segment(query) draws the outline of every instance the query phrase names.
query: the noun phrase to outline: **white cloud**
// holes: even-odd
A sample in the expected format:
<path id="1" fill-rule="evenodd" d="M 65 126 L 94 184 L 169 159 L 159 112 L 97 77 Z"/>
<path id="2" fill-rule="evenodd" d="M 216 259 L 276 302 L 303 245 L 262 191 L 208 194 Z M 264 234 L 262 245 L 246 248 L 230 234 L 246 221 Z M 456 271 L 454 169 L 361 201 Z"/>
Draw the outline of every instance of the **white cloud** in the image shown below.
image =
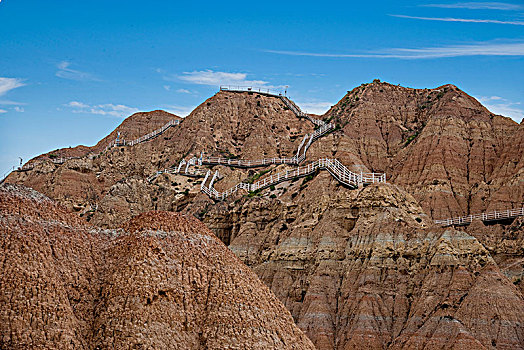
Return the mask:
<path id="1" fill-rule="evenodd" d="M 68 103 L 67 106 L 75 108 L 89 108 L 89 105 L 85 104 L 81 102 L 76 101 L 72 101 Z"/>
<path id="2" fill-rule="evenodd" d="M 166 91 L 170 91 L 171 87 L 172 86 L 167 85 L 163 85 L 163 87 Z"/>
<path id="3" fill-rule="evenodd" d="M 177 78 L 183 81 L 193 84 L 216 86 L 223 85 L 248 86 L 267 86 L 268 82 L 260 80 L 251 80 L 247 79 L 248 73 L 233 73 L 207 70 L 201 71 L 185 72 Z"/>
<path id="4" fill-rule="evenodd" d="M 329 109 L 333 104 L 334 103 L 328 102 L 323 101 L 321 102 L 296 102 L 299 106 L 304 112 L 321 115 L 328 111 Z"/>
<path id="5" fill-rule="evenodd" d="M 118 117 L 124 117 L 130 115 L 139 111 L 138 109 L 131 107 L 119 104 L 120 105 L 110 104 L 89 105 L 82 102 L 72 101 L 65 105 L 66 106 L 72 108 L 72 113 L 80 113 L 100 115 L 106 115 Z"/>
<path id="6" fill-rule="evenodd" d="M 14 111 L 21 113 L 25 112 L 24 108 L 23 107 L 15 106 L 14 109 Z"/>
<path id="7" fill-rule="evenodd" d="M 522 6 L 514 4 L 498 2 L 459 2 L 461 3 L 447 4 L 432 4 L 420 5 L 418 6 L 425 7 L 445 8 L 462 9 L 490 10 L 517 10 L 522 9 Z"/>
<path id="8" fill-rule="evenodd" d="M 517 122 L 521 122 L 524 116 L 524 110 L 521 106 L 521 102 L 512 102 L 504 98 L 497 96 L 491 96 L 487 97 L 478 97 L 477 99 L 489 110 L 493 113 L 505 116 L 511 118 Z"/>
<path id="9" fill-rule="evenodd" d="M 14 89 L 25 85 L 22 81 L 21 79 L 15 78 L 10 78 L 0 77 L 0 96 L 1 96 Z"/>
<path id="10" fill-rule="evenodd" d="M 7 111 L 2 109 L 0 109 L 0 114 L 5 113 L 7 113 Z"/>
<path id="11" fill-rule="evenodd" d="M 390 16 L 394 17 L 410 19 L 426 20 L 431 21 L 457 22 L 476 23 L 506 24 L 524 26 L 524 21 L 506 21 L 487 19 L 473 19 L 457 18 L 447 17 L 443 18 L 435 17 L 421 17 L 417 16 L 397 15 L 392 14 Z"/>
<path id="12" fill-rule="evenodd" d="M 65 79 L 83 81 L 101 81 L 90 73 L 84 72 L 70 68 L 72 62 L 66 61 L 62 61 L 57 65 L 58 71 L 54 74 L 58 77 Z"/>
<path id="13" fill-rule="evenodd" d="M 181 117 L 185 117 L 191 113 L 196 107 L 197 106 L 185 106 L 169 105 L 162 107 L 167 111 Z"/>
<path id="14" fill-rule="evenodd" d="M 0 100 L 0 105 L 13 105 L 17 106 L 16 105 L 20 106 L 21 105 L 25 105 L 25 103 L 18 102 L 14 101 L 6 100 Z"/>
<path id="15" fill-rule="evenodd" d="M 181 93 L 187 94 L 191 94 L 192 92 L 186 89 L 177 89 L 176 92 Z"/>
<path id="16" fill-rule="evenodd" d="M 353 54 L 325 53 L 319 53 L 292 51 L 265 50 L 265 52 L 286 55 L 319 57 L 342 58 L 383 58 L 406 59 L 425 59 L 466 56 L 524 56 L 524 42 L 502 43 L 498 41 L 491 41 L 478 43 L 436 47 L 416 48 L 392 48 L 363 54 L 357 53 Z"/>

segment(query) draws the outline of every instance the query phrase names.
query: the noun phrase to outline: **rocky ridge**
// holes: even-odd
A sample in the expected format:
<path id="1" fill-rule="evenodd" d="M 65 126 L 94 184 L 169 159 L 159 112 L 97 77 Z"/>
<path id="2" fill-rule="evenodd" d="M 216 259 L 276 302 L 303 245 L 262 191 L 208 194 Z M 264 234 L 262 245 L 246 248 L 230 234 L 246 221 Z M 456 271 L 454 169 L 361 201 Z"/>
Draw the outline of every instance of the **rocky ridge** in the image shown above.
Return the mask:
<path id="1" fill-rule="evenodd" d="M 449 348 L 479 349 L 484 348 L 522 348 L 524 301 L 521 291 L 501 271 L 487 249 L 472 235 L 453 229 L 433 226 L 431 221 L 413 197 L 394 185 L 373 185 L 357 191 L 348 191 L 339 186 L 326 174 L 321 173 L 305 183 L 297 182 L 283 194 L 272 199 L 267 196 L 216 206 L 204 215 L 203 220 L 229 247 L 239 257 L 259 275 L 291 312 L 297 324 L 310 338 L 318 349 Z M 276 187 L 275 194 L 284 189 Z"/>
<path id="2" fill-rule="evenodd" d="M 433 219 L 524 205 L 523 177 L 522 127 L 507 118 L 493 115 L 475 100 L 454 86 L 447 85 L 434 89 L 410 89 L 376 81 L 354 89 L 323 116 L 324 120 L 336 123 L 340 129 L 316 141 L 308 152 L 308 159 L 330 156 L 340 159 L 354 171 L 385 171 L 393 186 L 375 186 L 356 191 L 348 191 L 322 173 L 217 203 L 200 193 L 200 180 L 166 173 L 150 184 L 143 179 L 155 172 L 201 152 L 233 158 L 256 159 L 265 157 L 293 155 L 303 134 L 313 131 L 311 124 L 294 116 L 279 99 L 254 93 L 220 92 L 195 109 L 179 127 L 148 143 L 129 149 L 116 149 L 92 163 L 85 163 L 85 188 L 72 183 L 62 172 L 69 172 L 71 178 L 80 178 L 73 162 L 24 175 L 15 173 L 9 180 L 29 184 L 36 178 L 42 179 L 38 189 L 78 211 L 98 226 L 117 227 L 134 215 L 153 209 L 184 212 L 199 217 L 264 281 L 286 306 L 298 324 L 320 349 L 367 347 L 375 348 L 422 347 L 490 348 L 522 348 L 522 278 L 524 274 L 521 219 L 507 225 L 498 224 L 486 226 L 478 222 L 462 231 L 432 226 Z M 282 166 L 246 170 L 214 165 L 224 177 L 215 186 L 222 191 L 241 181 L 250 181 L 292 167 Z M 89 206 L 83 196 L 90 191 L 94 192 Z"/>
<path id="3" fill-rule="evenodd" d="M 0 218 L 2 229 L 0 239 L 2 270 L 0 277 L 0 348 L 129 348 L 141 347 L 171 349 L 222 348 L 281 349 L 313 349 L 312 344 L 296 326 L 288 312 L 264 284 L 226 248 L 204 225 L 194 218 L 166 212 L 149 212 L 136 217 L 117 230 L 101 230 L 66 212 L 50 199 L 33 190 L 21 186 L 1 185 L 0 190 Z"/>

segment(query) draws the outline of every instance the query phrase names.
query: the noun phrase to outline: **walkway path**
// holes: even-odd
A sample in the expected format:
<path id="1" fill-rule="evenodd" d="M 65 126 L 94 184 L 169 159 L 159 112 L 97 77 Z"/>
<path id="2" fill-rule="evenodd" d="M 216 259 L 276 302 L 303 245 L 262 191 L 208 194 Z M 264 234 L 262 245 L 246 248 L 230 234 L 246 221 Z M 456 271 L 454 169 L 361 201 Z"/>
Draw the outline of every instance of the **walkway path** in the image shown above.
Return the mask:
<path id="1" fill-rule="evenodd" d="M 308 114 L 301 111 L 299 107 L 284 95 L 264 89 L 248 87 L 241 87 L 221 86 L 220 91 L 245 92 L 255 92 L 280 98 L 289 109 L 299 118 L 304 117 L 313 123 L 317 128 L 314 132 L 304 137 L 295 155 L 290 158 L 267 158 L 255 160 L 232 159 L 217 157 L 208 157 L 192 158 L 187 163 L 184 159 L 177 168 L 173 168 L 158 172 L 148 179 L 153 180 L 161 173 L 168 172 L 191 176 L 202 175 L 202 170 L 197 174 L 189 170 L 191 165 L 221 165 L 233 167 L 251 168 L 279 164 L 298 165 L 305 160 L 307 151 L 314 141 L 335 129 L 335 125 L 314 118 Z M 241 182 L 225 192 L 219 192 L 213 186 L 219 175 L 217 170 L 210 179 L 211 171 L 207 171 L 204 180 L 201 185 L 201 191 L 218 200 L 223 200 L 240 189 L 248 191 L 256 191 L 284 181 L 288 181 L 311 174 L 319 170 L 327 170 L 341 183 L 352 188 L 365 184 L 381 182 L 386 182 L 385 174 L 362 174 L 353 173 L 338 160 L 334 159 L 321 158 L 314 162 L 291 171 L 287 170 L 267 177 L 254 183 Z"/>
<path id="2" fill-rule="evenodd" d="M 206 183 L 212 171 L 208 171 L 201 185 L 202 192 L 217 200 L 223 200 L 234 193 L 241 189 L 252 192 L 277 184 L 284 181 L 289 181 L 294 179 L 312 174 L 318 170 L 327 170 L 337 180 L 341 183 L 352 188 L 356 188 L 360 185 L 373 183 L 386 182 L 386 175 L 373 173 L 367 174 L 358 174 L 351 171 L 336 159 L 321 158 L 316 161 L 305 166 L 299 167 L 291 171 L 287 170 L 267 177 L 251 184 L 249 183 L 241 182 L 223 193 L 218 191 L 212 186 L 219 175 L 217 170 L 206 187 Z"/>
<path id="3" fill-rule="evenodd" d="M 440 220 L 435 220 L 435 223 L 444 227 L 456 225 L 457 226 L 469 225 L 473 220 L 481 220 L 485 222 L 500 221 L 498 220 L 511 219 L 520 216 L 524 216 L 524 207 L 520 208 L 503 210 L 488 212 L 480 214 L 463 216 Z"/>
<path id="4" fill-rule="evenodd" d="M 160 135 L 164 132 L 171 127 L 179 125 L 182 122 L 179 120 L 171 120 L 160 128 L 129 142 L 124 139 L 121 139 L 118 137 L 112 141 L 105 147 L 103 151 L 96 153 L 88 153 L 87 158 L 92 159 L 99 155 L 104 153 L 114 147 L 123 146 L 131 146 L 148 141 Z M 14 170 L 17 171 L 24 171 L 31 170 L 38 164 L 46 162 L 51 162 L 57 164 L 63 164 L 65 161 L 73 159 L 80 159 L 86 157 L 85 155 L 81 157 L 70 157 L 50 158 L 27 163 L 21 167 Z"/>

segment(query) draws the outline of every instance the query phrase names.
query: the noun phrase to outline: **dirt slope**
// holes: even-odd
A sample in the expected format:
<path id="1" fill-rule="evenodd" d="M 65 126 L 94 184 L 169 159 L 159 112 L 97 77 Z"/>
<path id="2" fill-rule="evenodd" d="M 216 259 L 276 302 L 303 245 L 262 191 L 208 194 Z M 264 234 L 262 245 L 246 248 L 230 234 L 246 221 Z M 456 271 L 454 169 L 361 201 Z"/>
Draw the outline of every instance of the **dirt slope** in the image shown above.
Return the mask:
<path id="1" fill-rule="evenodd" d="M 2 185 L 0 189 L 0 219 L 1 223 L 0 250 L 1 271 L 0 282 L 0 349 L 36 348 L 79 348 L 84 349 L 107 348 L 209 349 L 239 348 L 244 349 L 313 349 L 312 344 L 297 327 L 286 309 L 259 279 L 246 267 L 197 219 L 173 213 L 151 212 L 136 217 L 117 230 L 102 230 L 89 226 L 82 220 L 66 212 L 51 200 L 35 191 L 20 186 Z"/>

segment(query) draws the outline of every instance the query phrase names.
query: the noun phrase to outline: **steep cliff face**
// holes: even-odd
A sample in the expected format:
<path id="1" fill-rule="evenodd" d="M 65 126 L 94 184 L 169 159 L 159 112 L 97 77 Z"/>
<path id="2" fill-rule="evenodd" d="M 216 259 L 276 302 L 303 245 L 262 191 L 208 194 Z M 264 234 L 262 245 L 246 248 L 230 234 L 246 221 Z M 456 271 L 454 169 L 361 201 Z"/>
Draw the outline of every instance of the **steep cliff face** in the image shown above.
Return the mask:
<path id="1" fill-rule="evenodd" d="M 282 194 L 283 188 L 277 187 L 273 192 L 279 197 L 271 199 L 266 196 L 218 206 L 204 215 L 204 222 L 229 244 L 229 248 L 259 275 L 291 312 L 297 324 L 320 349 L 447 348 L 522 348 L 524 307 L 523 295 L 500 270 L 488 251 L 472 236 L 460 231 L 435 227 L 411 195 L 393 185 L 371 186 L 358 191 L 349 191 L 336 185 L 327 174 L 320 173 L 315 179 L 304 183 L 298 182 Z"/>
<path id="2" fill-rule="evenodd" d="M 2 270 L 0 277 L 0 348 L 129 348 L 194 349 L 200 348 L 313 349 L 311 342 L 295 325 L 289 313 L 264 284 L 246 267 L 197 219 L 173 213 L 155 212 L 142 214 L 116 230 L 102 230 L 89 226 L 82 220 L 66 212 L 45 196 L 21 186 L 1 185 L 0 190 L 0 218 L 2 229 L 0 240 L 0 258 Z"/>

